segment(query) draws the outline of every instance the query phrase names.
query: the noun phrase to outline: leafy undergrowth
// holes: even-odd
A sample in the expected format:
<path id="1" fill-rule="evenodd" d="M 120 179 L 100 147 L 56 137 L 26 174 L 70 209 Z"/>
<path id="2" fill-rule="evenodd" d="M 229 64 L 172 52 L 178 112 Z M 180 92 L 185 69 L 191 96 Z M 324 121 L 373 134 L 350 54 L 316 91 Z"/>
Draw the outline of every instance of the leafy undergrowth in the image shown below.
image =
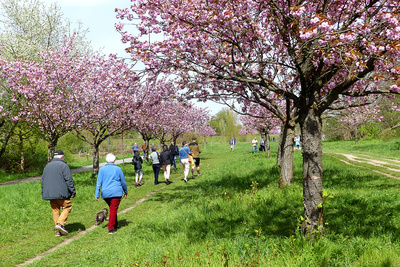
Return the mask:
<path id="1" fill-rule="evenodd" d="M 295 151 L 295 177 L 291 186 L 282 189 L 278 187 L 279 171 L 275 165 L 276 153 L 270 159 L 260 152 L 252 156 L 250 145 L 239 143 L 231 153 L 228 146 L 212 145 L 203 150 L 201 162 L 202 176 L 190 180 L 187 184 L 182 181 L 182 166 L 173 175 L 174 183 L 161 190 L 133 209 L 118 216 L 121 227 L 115 235 L 108 235 L 105 223 L 80 238 L 33 263 L 33 266 L 66 265 L 87 266 L 97 265 L 108 266 L 395 266 L 400 264 L 399 228 L 400 224 L 400 182 L 363 169 L 346 165 L 336 158 L 324 154 L 324 190 L 328 197 L 324 207 L 324 234 L 309 242 L 303 237 L 298 228 L 303 213 L 301 151 Z M 0 214 L 0 257 L 4 266 L 12 266 L 34 256 L 67 238 L 56 238 L 52 229 L 51 210 L 47 202 L 40 199 L 40 182 L 0 187 L 0 206 L 5 207 Z M 73 210 L 66 226 L 72 236 L 93 225 L 94 216 L 106 203 L 94 201 L 95 180 L 88 174 L 74 175 L 78 194 L 73 201 Z M 128 199 L 122 201 L 120 212 L 164 184 L 154 186 L 151 165 L 145 165 L 145 184 L 139 188 L 134 188 L 133 168 L 126 165 L 126 173 L 129 189 Z M 277 143 L 273 143 L 272 153 L 276 151 Z"/>

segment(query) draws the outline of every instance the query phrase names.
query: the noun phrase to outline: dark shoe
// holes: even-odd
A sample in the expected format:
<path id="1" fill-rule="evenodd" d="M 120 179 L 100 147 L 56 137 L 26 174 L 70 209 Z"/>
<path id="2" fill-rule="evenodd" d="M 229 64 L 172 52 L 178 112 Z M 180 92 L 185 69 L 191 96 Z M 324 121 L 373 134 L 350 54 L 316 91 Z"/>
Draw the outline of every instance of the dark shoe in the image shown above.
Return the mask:
<path id="1" fill-rule="evenodd" d="M 185 183 L 187 183 L 189 181 L 186 179 L 184 179 Z"/>
<path id="2" fill-rule="evenodd" d="M 108 234 L 114 234 L 118 231 L 115 229 L 113 230 L 109 230 Z"/>
<path id="3" fill-rule="evenodd" d="M 192 179 L 195 179 L 195 176 L 193 174 Z"/>
<path id="4" fill-rule="evenodd" d="M 57 223 L 57 225 L 55 227 L 56 230 L 59 230 L 62 235 L 68 235 L 68 231 L 65 229 L 63 225 Z"/>
<path id="5" fill-rule="evenodd" d="M 139 187 L 139 184 L 136 184 L 136 188 Z"/>
<path id="6" fill-rule="evenodd" d="M 169 185 L 170 183 L 168 179 L 166 181 L 166 185 Z"/>

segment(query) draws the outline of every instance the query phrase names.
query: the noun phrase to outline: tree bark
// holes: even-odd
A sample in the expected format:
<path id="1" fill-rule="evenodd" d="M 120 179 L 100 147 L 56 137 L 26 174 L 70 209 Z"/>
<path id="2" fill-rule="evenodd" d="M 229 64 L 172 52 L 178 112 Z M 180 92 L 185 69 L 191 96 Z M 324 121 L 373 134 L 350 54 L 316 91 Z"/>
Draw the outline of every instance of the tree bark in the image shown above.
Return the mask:
<path id="1" fill-rule="evenodd" d="M 48 162 L 52 161 L 53 157 L 54 159 L 55 147 L 56 145 L 52 143 L 51 143 L 49 144 L 48 145 Z"/>
<path id="2" fill-rule="evenodd" d="M 25 163 L 25 158 L 24 143 L 24 139 L 23 135 L 20 130 L 18 134 L 19 140 L 20 159 L 20 168 L 23 173 L 25 169 L 25 167 L 24 169 Z"/>
<path id="3" fill-rule="evenodd" d="M 303 232 L 308 237 L 313 237 L 317 230 L 322 231 L 323 221 L 322 207 L 323 201 L 323 187 L 322 180 L 323 176 L 322 155 L 322 124 L 321 115 L 317 113 L 311 108 L 306 115 L 305 113 L 300 120 L 300 125 L 302 134 L 303 148 L 303 193 L 304 215 L 304 220 L 302 227 Z"/>
<path id="4" fill-rule="evenodd" d="M 282 127 L 279 143 L 278 154 L 278 165 L 280 168 L 280 172 L 279 183 L 280 187 L 286 186 L 290 185 L 293 179 L 293 142 L 295 130 L 295 126 L 294 121 L 290 121 L 285 123 Z"/>
<path id="5" fill-rule="evenodd" d="M 358 144 L 358 129 L 356 125 L 355 128 L 355 144 Z"/>
<path id="6" fill-rule="evenodd" d="M 270 151 L 270 136 L 268 132 L 267 131 L 265 138 L 265 147 L 267 154 L 268 158 L 272 157 L 271 156 Z"/>
<path id="7" fill-rule="evenodd" d="M 92 175 L 95 176 L 98 174 L 99 170 L 99 147 L 98 145 L 94 145 L 92 146 L 93 160 L 93 171 Z"/>

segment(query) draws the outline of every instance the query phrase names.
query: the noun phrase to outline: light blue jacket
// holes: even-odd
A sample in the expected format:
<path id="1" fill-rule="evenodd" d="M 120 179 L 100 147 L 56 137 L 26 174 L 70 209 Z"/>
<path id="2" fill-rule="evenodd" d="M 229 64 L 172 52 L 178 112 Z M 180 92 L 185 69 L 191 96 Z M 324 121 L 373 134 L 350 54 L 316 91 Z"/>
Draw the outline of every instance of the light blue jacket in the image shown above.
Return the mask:
<path id="1" fill-rule="evenodd" d="M 128 192 L 126 183 L 123 172 L 120 167 L 119 167 L 113 163 L 107 163 L 106 165 L 100 168 L 97 180 L 95 195 L 96 198 L 99 198 L 101 189 L 101 195 L 103 199 L 107 198 L 116 197 L 122 197 L 124 192 L 127 194 Z"/>
<path id="2" fill-rule="evenodd" d="M 182 160 L 180 159 L 184 159 L 188 158 L 188 154 L 191 155 L 191 152 L 189 147 L 187 146 L 185 146 L 181 148 L 179 152 L 179 159 Z"/>

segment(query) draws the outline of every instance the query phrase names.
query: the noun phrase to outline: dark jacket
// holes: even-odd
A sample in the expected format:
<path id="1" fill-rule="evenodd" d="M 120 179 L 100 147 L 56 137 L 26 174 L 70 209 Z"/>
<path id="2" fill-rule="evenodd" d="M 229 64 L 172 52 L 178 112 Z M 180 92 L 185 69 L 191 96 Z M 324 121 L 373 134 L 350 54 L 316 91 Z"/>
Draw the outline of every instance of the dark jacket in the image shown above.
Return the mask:
<path id="1" fill-rule="evenodd" d="M 160 154 L 160 157 L 161 165 L 170 165 L 172 163 L 171 159 L 171 155 L 169 151 L 165 151 Z"/>
<path id="2" fill-rule="evenodd" d="M 142 169 L 142 165 L 143 161 L 141 157 L 139 156 L 137 156 L 135 155 L 132 160 L 132 164 L 134 165 L 135 171 L 140 170 Z"/>
<path id="3" fill-rule="evenodd" d="M 179 155 L 179 149 L 177 145 L 170 145 L 169 150 L 169 151 L 172 156 Z"/>
<path id="4" fill-rule="evenodd" d="M 42 177 L 41 185 L 42 191 L 42 197 L 44 200 L 59 199 L 68 199 L 76 194 L 74 183 L 69 167 L 64 160 L 58 158 L 54 158 L 51 162 L 48 163 L 44 169 Z"/>

